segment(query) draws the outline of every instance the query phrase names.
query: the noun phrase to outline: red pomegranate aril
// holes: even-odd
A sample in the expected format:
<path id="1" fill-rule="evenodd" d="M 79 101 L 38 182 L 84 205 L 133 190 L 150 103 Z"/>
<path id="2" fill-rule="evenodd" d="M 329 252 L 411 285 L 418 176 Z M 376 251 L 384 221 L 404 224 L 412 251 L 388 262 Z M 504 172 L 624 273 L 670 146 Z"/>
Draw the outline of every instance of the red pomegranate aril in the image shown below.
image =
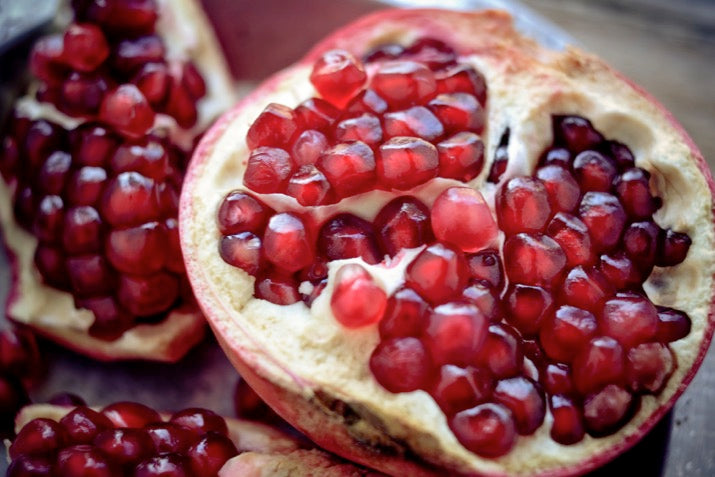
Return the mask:
<path id="1" fill-rule="evenodd" d="M 194 432 L 198 437 L 208 432 L 214 432 L 228 437 L 228 428 L 224 418 L 209 409 L 199 408 L 187 408 L 173 414 L 170 419 L 169 422 L 179 425 Z"/>
<path id="2" fill-rule="evenodd" d="M 113 230 L 107 235 L 105 251 L 108 261 L 120 272 L 142 275 L 146 275 L 160 271 L 164 267 L 166 260 L 166 231 L 163 225 L 157 222 L 150 222 L 137 227 Z"/>
<path id="3" fill-rule="evenodd" d="M 578 204 L 581 194 L 581 190 L 578 184 L 569 170 L 558 165 L 549 164 L 539 168 L 536 173 L 536 177 L 542 182 L 546 189 L 550 206 L 553 212 L 572 212 Z"/>
<path id="4" fill-rule="evenodd" d="M 166 231 L 166 259 L 165 266 L 168 271 L 178 274 L 185 274 L 185 268 L 182 251 L 180 246 L 178 220 L 172 217 L 168 219 L 163 223 Z"/>
<path id="5" fill-rule="evenodd" d="M 375 264 L 380 262 L 383 256 L 379 249 L 371 223 L 352 214 L 339 214 L 326 221 L 320 229 L 317 245 L 318 253 L 329 261 L 359 257 L 369 264 Z"/>
<path id="6" fill-rule="evenodd" d="M 297 172 L 290 177 L 286 190 L 286 194 L 296 199 L 298 203 L 304 206 L 314 206 L 323 205 L 329 203 L 333 200 L 331 187 L 328 181 L 322 172 L 312 165 L 304 165 L 299 168 Z"/>
<path id="7" fill-rule="evenodd" d="M 33 234 L 41 241 L 51 243 L 57 242 L 61 240 L 61 234 L 65 211 L 63 201 L 61 197 L 56 195 L 49 195 L 42 198 L 38 206 L 33 226 Z"/>
<path id="8" fill-rule="evenodd" d="M 154 123 L 155 114 L 150 105 L 140 90 L 134 84 L 122 84 L 116 89 L 106 94 L 100 104 L 99 117 L 101 121 L 113 127 L 120 133 L 130 138 L 139 138 L 145 135 Z"/>
<path id="9" fill-rule="evenodd" d="M 231 191 L 223 200 L 219 209 L 217 219 L 219 228 L 222 234 L 228 235 L 246 231 L 261 235 L 272 212 L 265 204 L 258 199 L 242 191 Z"/>
<path id="10" fill-rule="evenodd" d="M 28 230 L 32 230 L 32 224 L 35 218 L 35 212 L 37 204 L 37 197 L 34 195 L 31 187 L 27 186 L 28 187 L 21 187 L 17 192 L 13 209 L 15 217 L 21 225 Z"/>
<path id="11" fill-rule="evenodd" d="M 607 279 L 598 269 L 589 267 L 577 266 L 569 271 L 564 280 L 560 292 L 560 302 L 590 311 L 595 314 L 599 313 L 604 302 L 614 291 Z"/>
<path id="12" fill-rule="evenodd" d="M 438 242 L 431 245 L 421 252 L 410 264 L 406 269 L 405 278 L 405 283 L 433 305 L 444 303 L 458 296 L 466 286 L 469 278 L 468 266 L 462 254 L 446 245 Z"/>
<path id="13" fill-rule="evenodd" d="M 515 177 L 501 186 L 497 193 L 495 209 L 500 229 L 508 236 L 523 232 L 538 232 L 544 230 L 551 213 L 546 186 L 539 180 L 528 177 Z"/>
<path id="14" fill-rule="evenodd" d="M 61 450 L 58 455 L 53 470 L 58 475 L 88 477 L 120 477 L 122 473 L 118 466 L 101 450 L 90 445 L 75 445 Z"/>
<path id="15" fill-rule="evenodd" d="M 158 7 L 155 0 L 129 0 L 119 1 L 91 2 L 84 10 L 82 16 L 90 21 L 98 23 L 103 27 L 114 34 L 132 35 L 152 33 L 159 14 Z"/>
<path id="16" fill-rule="evenodd" d="M 76 133 L 73 143 L 72 153 L 74 161 L 79 164 L 85 166 L 91 166 L 104 167 L 118 143 L 118 140 L 110 130 L 100 125 L 95 125 L 90 123 L 80 126 L 72 132 Z"/>
<path id="17" fill-rule="evenodd" d="M 290 177 L 293 173 L 296 165 L 286 150 L 274 147 L 259 147 L 251 152 L 245 172 L 243 182 L 249 189 L 259 193 L 275 193 L 284 191 Z"/>
<path id="18" fill-rule="evenodd" d="M 505 242 L 503 249 L 506 274 L 511 281 L 531 285 L 550 287 L 553 281 L 558 279 L 566 265 L 566 257 L 563 251 L 556 241 L 547 236 L 540 234 L 533 235 L 524 233 L 520 233 L 511 237 Z"/>
<path id="19" fill-rule="evenodd" d="M 160 107 L 164 102 L 167 97 L 170 81 L 170 77 L 168 68 L 165 63 L 147 63 L 143 65 L 132 79 L 132 83 L 136 85 L 150 103 L 155 107 Z"/>
<path id="20" fill-rule="evenodd" d="M 146 432 L 152 440 L 156 452 L 160 454 L 169 453 L 185 453 L 188 448 L 197 440 L 196 434 L 190 430 L 182 426 L 172 422 L 160 422 L 149 424 L 145 428 Z"/>
<path id="21" fill-rule="evenodd" d="M 553 419 L 550 432 L 551 438 L 559 444 L 568 445 L 574 444 L 582 440 L 585 434 L 582 416 L 582 411 L 574 401 L 568 396 L 559 394 L 549 396 L 549 405 Z"/>
<path id="22" fill-rule="evenodd" d="M 567 147 L 572 154 L 577 154 L 585 150 L 596 148 L 603 140 L 603 136 L 597 131 L 593 127 L 587 119 L 576 116 L 563 116 L 554 118 L 554 143 Z"/>
<path id="23" fill-rule="evenodd" d="M 25 149 L 26 155 L 29 160 L 27 164 L 23 165 L 23 171 L 28 174 L 28 178 L 34 176 L 47 157 L 53 152 L 61 148 L 64 139 L 63 132 L 57 125 L 44 120 L 37 120 L 32 123 L 27 132 L 25 139 Z"/>
<path id="24" fill-rule="evenodd" d="M 381 64 L 378 70 L 372 78 L 370 86 L 379 96 L 386 100 L 392 109 L 397 109 L 424 102 L 432 97 L 436 92 L 437 87 L 434 73 L 424 65 L 413 61 L 389 61 Z"/>
<path id="25" fill-rule="evenodd" d="M 594 394 L 587 396 L 584 401 L 583 408 L 584 422 L 587 432 L 591 435 L 597 437 L 603 436 L 614 432 L 626 422 L 630 413 L 634 406 L 634 397 L 626 390 L 615 384 L 609 384 Z"/>
<path id="26" fill-rule="evenodd" d="M 473 358 L 482 347 L 488 333 L 488 320 L 475 305 L 456 302 L 441 304 L 434 308 L 428 320 L 427 328 L 424 333 L 424 341 L 433 361 L 438 364 L 454 364 L 462 366 L 469 365 Z"/>
<path id="27" fill-rule="evenodd" d="M 497 321 L 502 318 L 503 312 L 498 291 L 486 285 L 486 283 L 472 279 L 467 287 L 463 290 L 462 295 L 463 300 L 476 306 L 485 316 L 491 322 Z"/>
<path id="28" fill-rule="evenodd" d="M 255 294 L 256 298 L 264 299 L 272 303 L 280 305 L 289 305 L 300 301 L 300 296 L 298 292 L 298 284 L 292 276 L 282 273 L 274 271 L 262 277 L 257 277 L 255 284 Z"/>
<path id="29" fill-rule="evenodd" d="M 376 116 L 365 112 L 364 114 L 342 120 L 335 127 L 334 135 L 337 141 L 341 142 L 356 141 L 361 141 L 372 147 L 376 146 L 383 140 L 383 133 L 380 121 Z"/>
<path id="30" fill-rule="evenodd" d="M 323 98 L 340 108 L 344 107 L 347 102 L 361 89 L 367 79 L 367 75 L 361 62 L 350 53 L 344 50 L 330 50 L 323 54 L 316 62 L 310 75 L 310 81 Z"/>
<path id="31" fill-rule="evenodd" d="M 487 93 L 486 82 L 483 75 L 470 66 L 463 64 L 458 64 L 442 72 L 437 72 L 437 89 L 439 93 L 468 93 L 474 95 L 482 106 L 486 104 Z"/>
<path id="32" fill-rule="evenodd" d="M 136 428 L 121 428 L 119 429 L 108 429 L 103 431 L 96 436 L 93 442 L 96 447 L 101 450 L 114 462 L 124 466 L 133 465 L 150 456 L 154 453 L 153 442 L 145 430 Z"/>
<path id="33" fill-rule="evenodd" d="M 209 477 L 216 477 L 219 471 L 226 461 L 238 454 L 235 444 L 226 436 L 212 432 L 208 432 L 204 437 L 190 447 L 187 453 L 190 463 L 190 468 L 194 475 L 199 475 Z"/>
<path id="34" fill-rule="evenodd" d="M 44 477 L 52 475 L 53 459 L 41 456 L 27 456 L 23 455 L 12 460 L 7 468 L 7 477 Z"/>
<path id="35" fill-rule="evenodd" d="M 565 363 L 571 362 L 579 351 L 583 349 L 596 334 L 598 328 L 598 324 L 594 315 L 588 311 L 571 306 L 565 305 L 558 308 L 553 317 L 544 323 L 540 332 L 540 341 L 544 351 L 551 359 Z"/>
<path id="36" fill-rule="evenodd" d="M 507 325 L 497 323 L 489 325 L 487 338 L 478 355 L 477 360 L 478 364 L 490 370 L 492 375 L 497 379 L 501 379 L 513 377 L 521 372 L 523 364 L 523 352 L 521 348 L 521 337 L 514 329 Z"/>
<path id="37" fill-rule="evenodd" d="M 364 57 L 364 62 L 368 63 L 380 61 L 388 59 L 389 60 L 397 59 L 404 53 L 405 49 L 402 45 L 394 43 L 382 43 L 369 51 Z"/>
<path id="38" fill-rule="evenodd" d="M 385 113 L 383 117 L 384 131 L 386 137 L 391 138 L 402 136 L 416 137 L 424 139 L 428 141 L 433 141 L 444 135 L 444 129 L 438 118 L 428 109 L 423 106 L 415 106 L 408 109 Z"/>
<path id="39" fill-rule="evenodd" d="M 683 338 L 689 334 L 691 329 L 692 324 L 688 315 L 682 311 L 666 307 L 657 307 L 658 313 L 658 325 L 655 339 L 662 343 L 668 343 Z"/>
<path id="40" fill-rule="evenodd" d="M 65 262 L 65 256 L 63 252 L 60 248 L 50 245 L 39 243 L 35 251 L 34 258 L 34 263 L 41 275 L 45 283 L 62 290 L 69 289 L 70 285 Z"/>
<path id="41" fill-rule="evenodd" d="M 387 302 L 387 296 L 385 292 L 367 271 L 362 266 L 353 263 L 342 266 L 335 275 L 335 283 L 330 303 L 333 314 L 337 321 L 347 328 L 358 328 L 377 323 L 383 316 Z"/>
<path id="42" fill-rule="evenodd" d="M 71 115 L 83 115 L 88 116 L 96 114 L 100 106 L 105 95 L 110 88 L 109 80 L 100 74 L 72 72 L 62 85 L 60 92 L 60 101 L 59 108 Z"/>
<path id="43" fill-rule="evenodd" d="M 493 380 L 488 371 L 473 367 L 462 368 L 458 366 L 448 364 L 440 367 L 430 392 L 431 395 L 447 417 L 451 416 L 458 412 L 475 406 L 484 402 L 490 398 L 493 387 Z"/>
<path id="44" fill-rule="evenodd" d="M 543 391 L 539 385 L 528 378 L 521 376 L 501 380 L 496 383 L 493 394 L 493 399 L 511 410 L 513 416 L 516 429 L 519 434 L 526 435 L 532 434 L 543 422 L 546 410 L 545 398 Z"/>
<path id="45" fill-rule="evenodd" d="M 112 341 L 119 338 L 125 331 L 133 326 L 135 322 L 134 317 L 120 307 L 114 297 L 110 296 L 95 296 L 95 297 L 76 299 L 76 306 L 88 309 L 94 314 L 94 321 L 88 330 L 90 335 L 96 338 L 108 341 Z"/>
<path id="46" fill-rule="evenodd" d="M 136 466 L 134 470 L 133 477 L 191 477 L 190 464 L 188 458 L 182 455 L 169 453 L 171 454 L 163 454 L 151 457 L 143 461 Z"/>
<path id="47" fill-rule="evenodd" d="M 659 266 L 673 266 L 682 263 L 685 259 L 692 242 L 691 238 L 686 234 L 668 229 L 661 233 L 658 242 L 658 247 L 655 260 L 655 264 Z"/>
<path id="48" fill-rule="evenodd" d="M 431 311 L 429 305 L 413 290 L 409 288 L 401 288 L 395 292 L 388 298 L 384 314 L 379 323 L 379 331 L 381 339 L 386 340 L 393 338 L 406 337 L 410 336 L 419 337 L 424 331 L 427 325 L 427 321 Z"/>
<path id="49" fill-rule="evenodd" d="M 662 390 L 665 384 L 675 368 L 675 359 L 671 351 L 667 345 L 660 343 L 650 342 L 641 344 L 630 349 L 626 355 L 625 374 L 625 379 L 628 386 L 633 392 L 658 393 Z"/>
<path id="50" fill-rule="evenodd" d="M 113 424 L 116 428 L 143 428 L 151 423 L 157 422 L 161 422 L 162 420 L 158 412 L 147 406 L 139 403 L 127 401 L 121 401 L 109 405 L 102 409 L 101 413 L 107 417 Z"/>
<path id="51" fill-rule="evenodd" d="M 658 314 L 654 305 L 644 295 L 630 294 L 619 294 L 605 303 L 599 324 L 602 332 L 606 335 L 618 340 L 624 347 L 629 348 L 648 341 L 654 338 L 658 329 Z"/>
<path id="52" fill-rule="evenodd" d="M 104 183 L 107 178 L 106 171 L 100 167 L 82 167 L 73 174 L 68 183 L 65 196 L 69 205 L 84 206 L 94 206 L 99 200 L 104 188 Z"/>
<path id="53" fill-rule="evenodd" d="M 440 142 L 436 146 L 438 151 L 439 165 L 439 176 L 459 180 L 463 182 L 468 182 L 478 176 L 482 169 L 484 162 L 484 145 L 479 136 L 471 132 L 459 132 L 453 136 Z"/>
<path id="54" fill-rule="evenodd" d="M 620 142 L 611 140 L 606 142 L 602 149 L 615 161 L 621 171 L 624 171 L 635 166 L 635 159 L 633 154 L 629 148 Z"/>
<path id="55" fill-rule="evenodd" d="M 69 278 L 74 294 L 79 297 L 83 297 L 108 294 L 115 290 L 116 282 L 114 272 L 108 262 L 103 256 L 95 254 L 85 255 L 71 256 L 66 259 L 66 267 Z"/>
<path id="56" fill-rule="evenodd" d="M 38 191 L 48 195 L 61 195 L 69 174 L 72 161 L 72 157 L 67 153 L 63 151 L 54 151 L 41 166 L 37 180 Z"/>
<path id="57" fill-rule="evenodd" d="M 220 255 L 225 262 L 233 266 L 240 268 L 249 274 L 255 276 L 263 266 L 262 240 L 251 232 L 239 232 L 241 233 L 224 236 L 220 241 L 219 250 Z"/>
<path id="58" fill-rule="evenodd" d="M 120 145 L 115 151 L 110 160 L 110 168 L 112 172 L 117 173 L 129 171 L 136 171 L 144 176 L 157 181 L 164 180 L 170 170 L 169 156 L 164 146 L 154 138 L 148 137 L 136 142 L 126 142 Z"/>
<path id="59" fill-rule="evenodd" d="M 650 174 L 643 169 L 634 167 L 627 170 L 620 175 L 614 182 L 614 186 L 616 194 L 620 199 L 626 213 L 631 220 L 645 220 L 650 218 L 656 209 L 656 203 L 650 191 L 649 182 Z"/>
<path id="60" fill-rule="evenodd" d="M 367 191 L 374 185 L 376 176 L 376 167 L 375 156 L 371 148 L 363 142 L 359 141 L 345 143 L 339 143 L 326 151 L 320 156 L 316 164 L 326 177 L 337 196 L 342 197 L 347 197 Z"/>
<path id="61" fill-rule="evenodd" d="M 201 74 L 193 62 L 187 61 L 182 64 L 181 79 L 182 86 L 186 89 L 193 99 L 198 100 L 206 95 L 207 89 L 205 81 Z"/>
<path id="62" fill-rule="evenodd" d="M 466 131 L 481 133 L 484 127 L 485 117 L 485 112 L 477 98 L 470 94 L 456 92 L 458 93 L 440 94 L 433 99 L 428 103 L 428 107 L 436 116 L 444 127 L 445 132 L 449 134 Z"/>
<path id="63" fill-rule="evenodd" d="M 532 335 L 538 331 L 545 317 L 549 315 L 553 308 L 553 298 L 550 292 L 541 287 L 521 284 L 516 283 L 511 285 L 504 298 L 508 309 L 505 318 L 507 322 L 514 326 L 523 334 L 528 335 Z"/>
<path id="64" fill-rule="evenodd" d="M 595 263 L 595 257 L 592 250 L 590 237 L 587 226 L 578 218 L 568 213 L 558 212 L 549 223 L 546 230 L 548 235 L 556 241 L 562 248 L 566 256 L 568 267 L 574 267 L 580 265 L 589 265 Z"/>
<path id="65" fill-rule="evenodd" d="M 117 293 L 120 304 L 135 316 L 150 316 L 167 311 L 174 303 L 179 295 L 179 282 L 176 276 L 165 272 L 159 272 L 154 274 L 142 276 L 120 275 Z"/>
<path id="66" fill-rule="evenodd" d="M 433 365 L 428 352 L 420 340 L 414 337 L 404 337 L 385 340 L 380 342 L 371 355 L 369 362 L 369 367 L 377 382 L 390 392 L 395 393 L 408 392 L 428 388 Z"/>
<path id="67" fill-rule="evenodd" d="M 500 257 L 498 252 L 492 248 L 475 253 L 466 255 L 466 259 L 469 267 L 470 275 L 473 279 L 485 282 L 490 287 L 501 292 L 504 282 L 504 276 Z"/>
<path id="68" fill-rule="evenodd" d="M 298 116 L 291 108 L 275 103 L 270 103 L 253 123 L 248 130 L 246 140 L 250 149 L 255 149 L 261 147 L 287 148 L 291 139 L 298 129 Z"/>
<path id="69" fill-rule="evenodd" d="M 513 416 L 510 410 L 499 404 L 485 403 L 455 414 L 449 421 L 449 426 L 457 439 L 464 447 L 478 455 L 491 458 L 498 457 L 506 454 L 513 448 L 517 435 Z"/>
<path id="70" fill-rule="evenodd" d="M 57 34 L 42 37 L 38 40 L 33 47 L 30 57 L 30 70 L 34 76 L 51 85 L 57 85 L 62 81 L 67 68 L 65 64 L 64 45 L 63 35 Z"/>
<path id="71" fill-rule="evenodd" d="M 441 41 L 434 38 L 423 37 L 418 39 L 403 51 L 399 56 L 402 58 L 425 64 L 431 69 L 436 70 L 445 68 L 456 63 L 457 57 L 456 53 L 453 48 Z"/>
<path id="72" fill-rule="evenodd" d="M 428 142 L 420 138 L 399 136 L 392 138 L 380 145 L 376 167 L 377 177 L 380 183 L 388 189 L 408 190 L 437 176 L 438 170 L 438 156 L 436 148 Z"/>
<path id="73" fill-rule="evenodd" d="M 111 429 L 113 426 L 111 421 L 105 416 L 85 406 L 78 406 L 58 422 L 63 426 L 68 437 L 68 442 L 75 444 L 91 444 L 96 436 L 105 429 Z"/>
<path id="74" fill-rule="evenodd" d="M 0 332 L 0 373 L 6 373 L 20 379 L 25 386 L 31 388 L 39 380 L 47 369 L 40 351 L 35 335 L 29 328 L 9 327 Z"/>
<path id="75" fill-rule="evenodd" d="M 324 132 L 327 128 L 333 124 L 340 114 L 340 110 L 325 100 L 318 98 L 311 98 L 299 104 L 295 109 L 295 117 L 302 128 L 319 130 Z M 286 121 L 286 133 L 291 127 L 289 121 Z M 266 124 L 267 128 L 270 129 L 270 125 Z M 267 130 L 265 134 L 270 133 Z"/>
<path id="76" fill-rule="evenodd" d="M 659 234 L 661 230 L 654 222 L 649 221 L 645 222 L 635 222 L 626 227 L 622 240 L 622 245 L 625 252 L 640 269 L 643 275 L 646 276 L 650 273 L 655 262 Z"/>
<path id="77" fill-rule="evenodd" d="M 328 148 L 328 140 L 324 134 L 316 130 L 310 129 L 304 131 L 298 136 L 294 142 L 291 150 L 293 159 L 298 166 L 315 164 L 323 151 Z"/>
<path id="78" fill-rule="evenodd" d="M 467 187 L 451 187 L 442 192 L 435 200 L 431 213 L 432 228 L 437 239 L 454 245 L 463 251 L 473 253 L 492 245 L 498 235 L 498 227 L 484 198 L 480 192 Z M 459 216 L 459 220 L 454 219 Z"/>
<path id="79" fill-rule="evenodd" d="M 540 169 L 547 169 L 551 170 L 550 166 L 555 165 L 560 167 L 565 170 L 570 170 L 572 161 L 572 156 L 569 150 L 563 147 L 552 147 L 543 153 L 539 163 L 544 166 L 537 170 L 537 177 Z M 571 174 L 570 174 L 573 181 L 575 184 L 575 180 Z M 541 179 L 545 181 L 543 178 L 539 177 Z M 548 176 L 549 174 L 544 174 Z"/>
<path id="80" fill-rule="evenodd" d="M 604 192 L 596 192 L 590 191 L 584 195 L 579 206 L 579 216 L 588 228 L 594 250 L 598 252 L 608 251 L 617 245 L 620 239 L 626 223 L 626 215 L 621 204 L 615 196 Z"/>
<path id="81" fill-rule="evenodd" d="M 136 38 L 121 40 L 114 48 L 111 60 L 112 67 L 124 75 L 130 75 L 136 71 L 143 65 L 147 63 L 153 63 L 160 62 L 166 57 L 166 50 L 161 38 L 155 35 L 149 35 Z"/>
<path id="82" fill-rule="evenodd" d="M 572 394 L 573 390 L 573 386 L 570 368 L 567 364 L 561 363 L 549 363 L 543 371 L 543 376 L 540 380 L 546 392 L 551 395 L 559 395 Z"/>
<path id="83" fill-rule="evenodd" d="M 579 350 L 574 359 L 572 367 L 572 373 L 574 385 L 577 391 L 583 395 L 597 391 L 607 384 L 613 384 L 622 382 L 624 375 L 624 354 L 622 346 L 614 339 L 607 336 L 594 338 Z"/>
<path id="84" fill-rule="evenodd" d="M 617 291 L 641 286 L 642 280 L 642 274 L 630 258 L 624 252 L 620 251 L 610 255 L 606 254 L 601 256 L 598 267 L 604 275 Z"/>
<path id="85" fill-rule="evenodd" d="M 53 456 L 56 452 L 67 444 L 68 440 L 65 430 L 61 425 L 51 419 L 41 418 L 36 418 L 25 425 L 18 433 L 8 450 L 8 454 L 12 460 L 22 455 L 31 456 Z"/>
<path id="86" fill-rule="evenodd" d="M 370 113 L 376 115 L 380 115 L 386 111 L 388 107 L 387 103 L 374 91 L 368 88 L 357 94 L 346 106 L 344 110 L 345 113 L 349 114 Z"/>
<path id="87" fill-rule="evenodd" d="M 574 175 L 580 186 L 582 191 L 597 191 L 606 192 L 610 191 L 612 183 L 616 177 L 618 171 L 616 166 L 612 160 L 596 151 L 590 150 L 586 150 L 577 155 L 574 159 L 573 166 Z"/>
<path id="88" fill-rule="evenodd" d="M 279 213 L 269 219 L 263 238 L 263 245 L 266 258 L 277 267 L 291 273 L 309 265 L 313 260 L 313 248 L 308 231 L 301 219 L 291 213 Z"/>
<path id="89" fill-rule="evenodd" d="M 124 172 L 117 175 L 107 186 L 102 196 L 100 210 L 104 219 L 111 225 L 115 227 L 124 227 L 140 225 L 146 222 L 159 219 L 160 215 L 159 205 L 155 192 L 154 181 L 136 172 Z"/>
<path id="90" fill-rule="evenodd" d="M 374 219 L 374 225 L 383 250 L 393 257 L 402 249 L 416 248 L 433 240 L 429 209 L 419 200 L 411 196 L 402 196 L 394 199 L 384 206 Z"/>
<path id="91" fill-rule="evenodd" d="M 191 95 L 183 83 L 176 78 L 171 78 L 169 83 L 168 96 L 165 105 L 165 112 L 174 118 L 179 126 L 187 129 L 193 127 L 196 123 L 198 119 L 198 111 L 196 107 L 195 100 Z"/>

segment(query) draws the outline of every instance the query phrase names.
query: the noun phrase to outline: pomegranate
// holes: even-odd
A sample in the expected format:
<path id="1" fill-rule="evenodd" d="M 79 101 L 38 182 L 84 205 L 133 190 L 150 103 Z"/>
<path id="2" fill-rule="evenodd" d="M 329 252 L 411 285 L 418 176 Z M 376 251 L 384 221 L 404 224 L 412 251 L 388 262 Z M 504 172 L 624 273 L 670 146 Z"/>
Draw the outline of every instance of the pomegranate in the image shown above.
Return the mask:
<path id="1" fill-rule="evenodd" d="M 681 128 L 658 103 L 598 59 L 578 50 L 550 52 L 519 36 L 503 11 L 469 13 L 434 10 L 386 11 L 358 20 L 317 45 L 302 61 L 271 78 L 229 112 L 205 135 L 192 158 L 180 204 L 181 241 L 189 277 L 199 302 L 226 353 L 242 376 L 277 413 L 320 445 L 347 458 L 392 475 L 573 475 L 587 472 L 627 449 L 655 425 L 691 380 L 713 336 L 713 181 L 703 158 Z M 289 184 L 306 184 L 299 166 L 312 165 L 321 194 L 295 193 Z M 224 241 L 233 236 L 231 254 L 224 252 Z M 332 80 L 348 82 L 338 95 Z M 274 225 L 289 221 L 291 225 L 278 234 Z"/>
<path id="2" fill-rule="evenodd" d="M 185 166 L 195 138 L 232 98 L 231 82 L 217 43 L 198 3 L 193 0 L 96 1 L 72 1 L 73 18 L 63 34 L 42 39 L 34 47 L 30 61 L 35 78 L 29 94 L 18 101 L 0 147 L 0 215 L 5 241 L 12 258 L 14 282 L 7 305 L 7 316 L 74 350 L 101 360 L 138 359 L 176 361 L 204 336 L 204 324 L 187 283 L 178 237 L 177 204 Z"/>

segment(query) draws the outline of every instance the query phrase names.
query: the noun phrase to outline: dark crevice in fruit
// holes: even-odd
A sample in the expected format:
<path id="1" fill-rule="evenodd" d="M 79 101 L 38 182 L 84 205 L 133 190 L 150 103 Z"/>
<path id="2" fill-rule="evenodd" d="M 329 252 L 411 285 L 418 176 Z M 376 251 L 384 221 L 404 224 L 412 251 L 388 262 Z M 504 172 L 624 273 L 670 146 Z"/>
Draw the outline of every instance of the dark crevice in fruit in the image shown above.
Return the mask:
<path id="1" fill-rule="evenodd" d="M 508 164 L 508 147 L 509 143 L 510 129 L 506 128 L 500 139 L 500 140 L 494 152 L 494 159 L 486 182 L 494 183 L 498 183 L 506 169 Z"/>

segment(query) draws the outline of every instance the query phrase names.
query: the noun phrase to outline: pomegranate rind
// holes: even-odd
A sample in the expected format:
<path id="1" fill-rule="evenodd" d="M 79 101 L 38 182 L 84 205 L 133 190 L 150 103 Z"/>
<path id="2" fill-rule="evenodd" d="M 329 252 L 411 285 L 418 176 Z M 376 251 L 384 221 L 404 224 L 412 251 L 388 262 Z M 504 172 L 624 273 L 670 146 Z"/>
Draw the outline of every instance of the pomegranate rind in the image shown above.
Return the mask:
<path id="1" fill-rule="evenodd" d="M 715 231 L 713 223 L 713 182 L 709 169 L 697 147 L 662 105 L 599 59 L 572 47 L 562 52 L 547 51 L 514 31 L 509 15 L 499 11 L 457 12 L 438 10 L 389 10 L 362 18 L 322 41 L 299 63 L 273 76 L 223 117 L 206 134 L 195 153 L 187 175 L 180 206 L 181 240 L 188 272 L 198 300 L 227 355 L 244 378 L 282 416 L 322 446 L 352 460 L 393 475 L 444 475 L 445 471 L 467 475 L 517 475 L 564 476 L 584 473 L 614 458 L 637 442 L 671 407 L 693 377 L 705 355 L 715 327 L 713 302 L 715 259 Z M 510 128 L 509 163 L 500 181 L 533 172 L 541 153 L 552 142 L 552 115 L 577 114 L 588 118 L 604 136 L 629 145 L 640 166 L 652 172 L 651 188 L 665 204 L 654 216 L 659 225 L 687 233 L 694 240 L 686 260 L 678 266 L 655 270 L 644 286 L 652 302 L 686 311 L 693 323 L 689 336 L 670 344 L 679 365 L 659 396 L 642 396 L 639 412 L 615 434 L 601 438 L 588 437 L 571 446 L 560 445 L 549 438 L 551 414 L 533 435 L 519 437 L 514 448 L 505 457 L 483 459 L 462 448 L 448 428 L 444 416 L 432 399 L 422 391 L 392 395 L 377 384 L 368 369 L 369 354 L 379 340 L 377 327 L 351 331 L 339 328 L 324 302 L 330 298 L 335 270 L 345 262 L 358 262 L 371 272 L 371 267 L 358 259 L 331 263 L 328 285 L 310 309 L 301 303 L 283 307 L 253 298 L 253 277 L 223 262 L 215 251 L 220 236 L 214 216 L 225 193 L 240 187 L 248 151 L 243 139 L 250 124 L 271 101 L 292 106 L 316 94 L 307 80 L 314 61 L 328 49 L 344 48 L 358 57 L 384 41 L 406 44 L 423 35 L 445 41 L 485 75 L 489 89 L 487 129 L 483 138 L 490 163 L 504 130 Z M 323 209 L 326 217 L 340 210 L 371 220 L 391 196 L 381 192 L 370 192 Z M 491 164 L 486 163 L 484 171 L 469 184 L 480 189 L 491 204 L 496 185 L 485 183 Z M 301 210 L 292 200 L 268 195 L 260 197 L 276 210 Z M 376 279 L 388 283 L 405 268 L 402 262 L 389 269 L 376 270 Z"/>
<path id="2" fill-rule="evenodd" d="M 176 362 L 205 337 L 205 320 L 195 303 L 186 303 L 170 312 L 162 322 L 135 325 L 116 340 L 108 341 L 92 337 L 87 333 L 95 317 L 89 310 L 75 308 L 71 295 L 45 285 L 33 262 L 33 256 L 37 241 L 34 236 L 21 228 L 14 219 L 11 199 L 15 184 L 6 182 L 0 177 L 0 222 L 12 269 L 12 284 L 6 305 L 6 314 L 12 320 L 30 326 L 44 336 L 74 351 L 101 361 L 130 360 L 136 359 L 169 362 Z M 204 77 L 207 85 L 207 95 L 198 102 L 199 120 L 191 130 L 181 129 L 171 117 L 162 114 L 158 115 L 154 125 L 155 130 L 164 131 L 180 146 L 190 148 L 195 137 L 205 129 L 235 98 L 233 82 L 213 31 L 197 0 L 158 0 L 159 16 L 156 32 L 165 40 L 168 60 L 191 59 Z M 31 119 L 48 119 L 68 129 L 77 127 L 82 121 L 59 112 L 52 104 L 36 102 L 32 94 L 20 99 L 16 105 L 20 114 Z"/>

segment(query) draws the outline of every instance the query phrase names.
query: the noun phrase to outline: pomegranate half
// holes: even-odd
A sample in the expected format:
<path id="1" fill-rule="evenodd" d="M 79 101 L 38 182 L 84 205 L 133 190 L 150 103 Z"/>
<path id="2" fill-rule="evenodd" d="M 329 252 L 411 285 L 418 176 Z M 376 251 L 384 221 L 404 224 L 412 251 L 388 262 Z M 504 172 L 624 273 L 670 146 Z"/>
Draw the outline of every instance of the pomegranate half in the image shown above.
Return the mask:
<path id="1" fill-rule="evenodd" d="M 203 138 L 190 163 L 180 205 L 181 244 L 194 294 L 235 368 L 280 415 L 327 450 L 392 475 L 574 475 L 595 468 L 632 446 L 667 412 L 693 376 L 705 354 L 713 333 L 713 181 L 701 154 L 672 116 L 649 95 L 593 56 L 579 50 L 549 51 L 514 31 L 510 15 L 499 11 L 390 10 L 362 18 L 319 43 L 303 60 L 272 77 L 220 119 Z"/>
<path id="2" fill-rule="evenodd" d="M 203 337 L 205 325 L 186 280 L 178 239 L 178 198 L 187 159 L 199 134 L 234 100 L 232 81 L 217 41 L 199 3 L 193 0 L 66 1 L 63 31 L 40 39 L 34 46 L 29 65 L 34 77 L 26 96 L 17 101 L 0 149 L 0 215 L 5 242 L 12 258 L 12 284 L 7 304 L 8 317 L 71 349 L 100 360 L 133 359 L 176 361 Z"/>

